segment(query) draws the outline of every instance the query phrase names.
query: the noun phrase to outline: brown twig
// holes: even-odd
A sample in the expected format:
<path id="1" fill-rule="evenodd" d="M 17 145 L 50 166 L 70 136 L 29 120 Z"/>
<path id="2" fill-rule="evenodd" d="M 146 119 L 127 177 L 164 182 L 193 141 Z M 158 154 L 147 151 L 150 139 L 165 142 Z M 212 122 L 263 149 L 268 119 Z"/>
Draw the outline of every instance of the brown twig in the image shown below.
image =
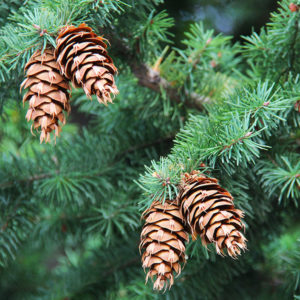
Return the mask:
<path id="1" fill-rule="evenodd" d="M 199 110 L 203 110 L 203 104 L 210 102 L 212 100 L 208 97 L 193 92 L 191 93 L 185 92 L 181 94 L 179 89 L 175 87 L 169 82 L 164 78 L 160 76 L 160 73 L 156 70 L 150 67 L 146 64 L 138 59 L 135 52 L 130 49 L 121 39 L 117 38 L 115 34 L 110 35 L 106 33 L 106 35 L 120 56 L 123 56 L 128 62 L 130 68 L 132 72 L 138 80 L 138 83 L 143 86 L 160 93 L 162 89 L 165 91 L 167 96 L 173 101 L 177 103 L 184 103 L 187 107 L 194 108 Z"/>
<path id="2" fill-rule="evenodd" d="M 191 108 L 195 108 L 199 110 L 203 110 L 203 104 L 209 102 L 210 98 L 205 96 L 199 95 L 195 93 L 189 93 L 191 94 L 186 93 L 183 97 L 177 88 L 173 87 L 167 80 L 160 76 L 159 72 L 156 71 L 143 63 L 138 63 L 134 61 L 129 64 L 133 73 L 137 78 L 140 85 L 148 88 L 153 90 L 157 92 L 161 92 L 161 90 L 164 90 L 169 98 L 177 103 L 183 103 L 183 98 L 186 98 L 188 100 L 184 103 Z"/>
<path id="3" fill-rule="evenodd" d="M 244 139 L 249 138 L 252 134 L 252 132 L 250 132 L 246 133 L 243 137 L 238 138 L 237 140 L 233 140 L 232 143 L 228 144 L 230 145 L 225 145 L 223 146 L 223 150 L 227 149 L 228 150 L 234 145 L 238 143 L 239 142 L 243 141 Z"/>

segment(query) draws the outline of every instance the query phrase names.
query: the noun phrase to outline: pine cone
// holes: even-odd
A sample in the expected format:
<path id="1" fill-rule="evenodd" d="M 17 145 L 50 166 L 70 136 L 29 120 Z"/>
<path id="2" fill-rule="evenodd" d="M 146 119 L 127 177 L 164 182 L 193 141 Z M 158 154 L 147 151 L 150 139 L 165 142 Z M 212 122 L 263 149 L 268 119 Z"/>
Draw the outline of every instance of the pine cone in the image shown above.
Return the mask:
<path id="1" fill-rule="evenodd" d="M 54 129 L 56 138 L 61 130 L 61 125 L 59 121 L 63 124 L 65 124 L 65 117 L 63 111 L 70 112 L 69 97 L 70 97 L 69 93 L 70 87 L 67 81 L 60 73 L 60 69 L 54 56 L 54 49 L 46 49 L 42 55 L 41 50 L 37 50 L 31 57 L 25 67 L 26 73 L 26 78 L 21 85 L 20 89 L 25 88 L 23 89 L 29 88 L 29 91 L 23 96 L 23 104 L 27 101 L 29 101 L 29 108 L 26 115 L 27 121 L 33 120 L 34 122 L 32 126 L 36 129 L 41 128 L 40 143 L 50 141 L 50 134 Z"/>
<path id="2" fill-rule="evenodd" d="M 86 26 L 85 24 L 81 24 L 79 27 L 69 26 L 63 28 L 56 40 L 57 44 L 55 52 L 58 62 L 61 68 L 61 72 L 71 81 L 75 87 L 82 87 L 89 98 L 91 99 L 91 95 L 95 94 L 99 102 L 105 104 L 112 101 L 110 94 L 116 95 L 118 91 L 114 80 L 114 76 L 117 71 L 110 56 L 107 54 L 106 45 L 103 38 L 96 35 L 91 28 Z"/>
<path id="3" fill-rule="evenodd" d="M 207 177 L 197 171 L 193 171 L 190 175 L 186 173 L 181 186 L 181 191 L 179 195 L 180 211 L 189 228 L 194 240 L 200 235 L 202 242 L 205 246 L 210 243 L 215 243 L 217 254 L 224 255 L 223 249 L 226 248 L 229 255 L 234 258 L 239 255 L 241 251 L 246 249 L 246 239 L 240 231 L 244 226 L 241 220 L 244 214 L 241 210 L 235 208 L 233 202 L 233 198 L 229 192 L 219 186 L 217 179 Z"/>
<path id="4" fill-rule="evenodd" d="M 149 268 L 146 279 L 146 283 L 149 278 L 156 278 L 153 288 L 160 290 L 172 286 L 174 281 L 173 272 L 180 274 L 181 270 L 180 262 L 185 262 L 185 242 L 188 241 L 188 235 L 184 229 L 183 223 L 178 207 L 175 202 L 167 201 L 163 204 L 158 201 L 154 201 L 149 209 L 148 209 L 142 214 L 145 221 L 141 236 L 140 250 L 145 249 L 142 256 L 143 268 Z"/>

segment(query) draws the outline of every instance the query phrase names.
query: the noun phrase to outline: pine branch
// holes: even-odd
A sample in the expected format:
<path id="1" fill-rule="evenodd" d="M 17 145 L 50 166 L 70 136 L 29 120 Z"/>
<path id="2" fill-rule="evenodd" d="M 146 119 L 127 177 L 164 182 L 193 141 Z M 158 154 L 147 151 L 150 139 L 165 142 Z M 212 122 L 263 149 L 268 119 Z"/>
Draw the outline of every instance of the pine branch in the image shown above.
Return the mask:
<path id="1" fill-rule="evenodd" d="M 294 34 L 292 38 L 292 42 L 290 48 L 292 49 L 291 52 L 291 56 L 290 60 L 289 69 L 287 69 L 292 71 L 294 69 L 294 65 L 296 52 L 296 47 L 295 49 L 298 34 L 299 30 L 299 23 L 297 19 L 295 22 L 295 29 Z"/>
<path id="2" fill-rule="evenodd" d="M 128 149 L 120 154 L 121 157 L 125 155 L 136 151 L 139 150 L 147 148 L 154 146 L 158 144 L 164 143 L 168 143 L 173 141 L 175 137 L 175 135 L 176 134 L 161 138 L 160 138 L 154 141 L 136 146 L 133 147 Z"/>
<path id="3" fill-rule="evenodd" d="M 186 106 L 200 110 L 204 109 L 202 104 L 210 102 L 210 98 L 206 96 L 199 95 L 196 93 L 192 93 L 190 94 L 186 93 L 183 97 L 180 93 L 178 89 L 173 87 L 167 80 L 160 76 L 159 72 L 151 68 L 144 63 L 138 63 L 137 61 L 133 61 L 130 65 L 132 71 L 137 78 L 140 85 L 147 87 L 157 92 L 161 92 L 162 88 L 164 90 L 169 98 L 179 104 L 183 102 L 183 98 L 186 98 L 188 100 Z"/>
<path id="4" fill-rule="evenodd" d="M 119 154 L 116 157 L 116 158 L 113 163 L 112 163 L 108 166 L 109 168 L 116 164 L 118 162 L 126 155 L 134 152 L 140 150 L 154 146 L 163 143 L 167 143 L 172 141 L 175 137 L 175 135 L 171 135 L 163 138 L 160 138 L 151 142 L 132 147 L 129 148 L 123 151 Z M 21 183 L 30 183 L 41 180 L 53 177 L 54 173 L 55 175 L 59 175 L 62 173 L 58 170 L 54 171 L 56 172 L 38 174 L 25 178 L 24 178 L 17 180 L 11 180 L 0 184 L 0 189 L 6 188 L 12 185 L 16 184 L 16 182 Z M 96 176 L 97 177 L 102 175 L 107 171 L 102 171 L 95 174 L 91 174 L 91 173 L 85 175 L 81 174 L 78 176 L 81 178 L 92 178 Z"/>
<path id="5" fill-rule="evenodd" d="M 15 259 L 17 251 L 22 244 L 32 227 L 34 220 L 34 207 L 28 203 L 27 199 L 22 196 L 15 199 L 11 198 L 0 197 L 0 203 L 1 211 L 3 212 L 0 221 L 0 264 L 1 267 L 6 266 L 10 259 Z"/>
<path id="6" fill-rule="evenodd" d="M 126 262 L 122 264 L 121 265 L 114 268 L 109 267 L 106 269 L 110 270 L 103 274 L 103 278 L 107 278 L 109 276 L 113 274 L 117 271 L 124 269 L 125 269 L 132 266 L 137 264 L 140 260 L 140 257 L 136 256 L 137 257 L 132 258 Z"/>
<path id="7" fill-rule="evenodd" d="M 130 49 L 125 44 L 120 38 L 116 38 L 115 34 L 106 35 L 118 53 L 120 55 L 126 58 L 131 70 L 138 80 L 138 83 L 143 86 L 160 93 L 162 89 L 165 91 L 167 96 L 173 101 L 177 103 L 183 103 L 183 99 L 186 98 L 185 106 L 201 110 L 203 109 L 203 104 L 210 102 L 211 100 L 209 97 L 196 94 L 198 93 L 187 93 L 181 94 L 180 91 L 164 78 L 160 76 L 159 72 L 155 71 L 145 63 L 140 61 L 136 56 L 134 52 Z M 100 33 L 104 30 L 99 29 Z"/>
<path id="8" fill-rule="evenodd" d="M 28 183 L 44 179 L 49 178 L 53 176 L 53 173 L 44 173 L 46 174 L 41 174 L 33 175 L 33 176 L 18 180 L 13 180 L 5 182 L 1 184 L 0 183 L 0 188 L 6 188 L 16 183 L 16 182 L 23 183 Z M 58 171 L 56 171 L 57 176 L 59 174 L 61 173 Z"/>

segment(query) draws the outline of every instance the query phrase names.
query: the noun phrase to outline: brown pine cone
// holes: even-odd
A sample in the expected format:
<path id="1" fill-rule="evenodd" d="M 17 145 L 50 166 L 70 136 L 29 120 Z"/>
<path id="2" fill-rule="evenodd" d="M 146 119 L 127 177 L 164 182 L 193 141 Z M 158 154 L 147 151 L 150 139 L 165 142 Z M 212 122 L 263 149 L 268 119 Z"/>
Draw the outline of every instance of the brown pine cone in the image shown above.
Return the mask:
<path id="1" fill-rule="evenodd" d="M 181 191 L 178 197 L 181 213 L 189 228 L 194 240 L 199 234 L 204 245 L 211 243 L 215 243 L 217 254 L 224 255 L 223 249 L 226 248 L 229 255 L 234 258 L 241 253 L 241 250 L 246 250 L 246 239 L 240 231 L 245 227 L 241 220 L 244 215 L 242 211 L 234 207 L 233 198 L 229 192 L 219 186 L 217 179 L 207 177 L 197 171 L 193 171 L 190 175 L 186 173 L 181 185 Z"/>
<path id="2" fill-rule="evenodd" d="M 153 288 L 159 290 L 166 289 L 172 286 L 174 281 L 174 272 L 179 275 L 181 271 L 181 267 L 180 262 L 185 262 L 185 244 L 188 240 L 188 235 L 184 228 L 179 209 L 175 202 L 167 200 L 163 205 L 158 201 L 154 201 L 149 209 L 148 209 L 142 214 L 145 221 L 141 235 L 140 250 L 145 249 L 142 256 L 143 268 L 149 268 L 146 278 L 146 283 L 149 277 L 153 280 L 156 277 Z"/>
<path id="3" fill-rule="evenodd" d="M 62 126 L 60 123 L 65 124 L 65 117 L 63 111 L 70 112 L 69 95 L 70 87 L 66 79 L 61 75 L 59 66 L 54 56 L 54 49 L 46 49 L 42 55 L 41 50 L 37 50 L 31 57 L 25 67 L 26 73 L 26 78 L 21 85 L 20 89 L 25 88 L 23 89 L 29 88 L 29 91 L 23 96 L 23 105 L 27 100 L 29 103 L 29 108 L 26 115 L 27 121 L 33 120 L 34 122 L 32 126 L 36 129 L 41 128 L 40 140 L 41 144 L 44 140 L 46 143 L 50 141 L 50 134 L 54 129 L 55 133 L 55 138 L 58 136 Z"/>
<path id="4" fill-rule="evenodd" d="M 70 79 L 75 87 L 82 87 L 89 98 L 91 99 L 91 95 L 96 95 L 99 102 L 105 104 L 112 101 L 110 94 L 114 95 L 118 94 L 118 90 L 115 84 L 114 76 L 117 70 L 106 50 L 106 46 L 105 39 L 95 34 L 90 27 L 88 27 L 84 24 L 82 24 L 77 27 L 73 26 L 67 26 L 62 29 L 56 41 L 57 45 L 55 52 L 58 62 L 61 68 L 61 72 L 69 79 Z"/>

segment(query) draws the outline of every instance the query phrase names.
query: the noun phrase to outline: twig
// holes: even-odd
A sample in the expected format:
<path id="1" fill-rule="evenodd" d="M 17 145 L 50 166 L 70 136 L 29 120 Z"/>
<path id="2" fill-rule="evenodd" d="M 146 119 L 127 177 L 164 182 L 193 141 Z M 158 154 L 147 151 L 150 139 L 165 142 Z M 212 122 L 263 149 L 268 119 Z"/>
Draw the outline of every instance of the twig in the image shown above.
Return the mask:
<path id="1" fill-rule="evenodd" d="M 5 182 L 1 184 L 0 183 L 0 188 L 4 188 L 8 187 L 16 182 L 18 182 L 23 183 L 28 182 L 26 183 L 31 182 L 43 179 L 49 178 L 53 176 L 53 173 L 48 173 L 44 174 L 40 174 L 36 175 L 26 178 L 17 180 L 13 180 Z M 57 171 L 56 174 L 59 174 L 59 171 Z"/>
<path id="2" fill-rule="evenodd" d="M 289 67 L 291 71 L 293 70 L 294 66 L 294 64 L 296 52 L 295 46 L 297 39 L 299 27 L 298 19 L 297 21 L 296 19 L 295 24 L 295 29 L 292 42 L 291 45 L 292 50 L 290 62 L 290 66 Z"/>
<path id="3" fill-rule="evenodd" d="M 290 50 L 291 48 L 291 52 L 290 61 L 288 62 L 288 66 L 281 71 L 278 75 L 276 80 L 275 81 L 276 86 L 279 83 L 280 79 L 284 74 L 288 74 L 289 71 L 293 71 L 294 67 L 294 63 L 296 55 L 296 49 L 295 47 L 298 35 L 299 27 L 298 29 L 299 25 L 298 20 L 296 20 L 295 23 L 295 30 L 293 35 L 291 44 L 289 46 Z"/>
<path id="4" fill-rule="evenodd" d="M 138 63 L 134 61 L 129 64 L 133 73 L 137 78 L 140 85 L 147 87 L 157 92 L 161 92 L 162 88 L 164 90 L 169 98 L 177 103 L 183 103 L 183 98 L 186 98 L 187 100 L 185 103 L 189 108 L 195 108 L 199 110 L 203 110 L 203 104 L 209 102 L 210 98 L 205 96 L 199 95 L 196 93 L 185 93 L 184 96 L 180 94 L 179 90 L 171 85 L 167 80 L 160 76 L 159 72 L 156 71 L 143 63 Z"/>
<path id="5" fill-rule="evenodd" d="M 109 167 L 113 166 L 114 164 L 118 162 L 127 154 L 146 148 L 157 145 L 158 144 L 166 142 L 170 142 L 174 139 L 175 135 L 171 135 L 163 138 L 158 139 L 154 141 L 143 144 L 129 148 L 117 154 L 114 161 Z M 34 175 L 33 176 L 17 180 L 13 180 L 5 182 L 0 184 L 0 188 L 5 188 L 10 186 L 16 183 L 16 182 L 23 183 L 28 183 L 44 179 L 50 178 L 54 176 L 54 174 L 59 175 L 61 171 L 57 170 L 54 172 L 50 173 L 46 173 Z M 94 174 L 91 173 L 86 175 L 79 175 L 79 177 L 84 178 L 88 178 L 96 176 L 100 176 L 105 172 L 101 171 L 103 172 L 98 172 Z"/>
<path id="6" fill-rule="evenodd" d="M 140 62 L 138 58 L 136 57 L 136 53 L 129 48 L 121 39 L 116 38 L 116 34 L 107 35 L 108 37 L 118 54 L 126 58 L 131 69 L 131 70 L 138 80 L 139 84 L 160 93 L 162 89 L 165 91 L 167 96 L 173 101 L 177 103 L 184 103 L 187 107 L 194 108 L 201 110 L 203 109 L 203 104 L 212 101 L 209 97 L 205 96 L 192 92 L 193 93 L 184 92 L 184 94 L 181 94 L 179 89 L 173 86 L 164 78 L 160 76 L 160 73 L 153 69 L 148 66 L 144 62 Z M 184 102 L 183 100 L 187 100 Z"/>
<path id="7" fill-rule="evenodd" d="M 122 157 L 123 156 L 126 154 L 134 152 L 138 150 L 139 150 L 153 146 L 157 144 L 168 142 L 172 142 L 175 137 L 175 135 L 171 135 L 163 138 L 158 139 L 154 141 L 137 146 L 132 147 L 128 149 L 125 151 L 121 152 L 120 156 Z"/>
<path id="8" fill-rule="evenodd" d="M 239 142 L 243 141 L 244 139 L 249 138 L 252 134 L 251 130 L 250 132 L 246 133 L 243 137 L 238 138 L 237 140 L 233 140 L 232 143 L 228 144 L 230 145 L 225 145 L 223 146 L 223 150 L 227 149 L 228 150 L 234 145 L 238 143 Z"/>

